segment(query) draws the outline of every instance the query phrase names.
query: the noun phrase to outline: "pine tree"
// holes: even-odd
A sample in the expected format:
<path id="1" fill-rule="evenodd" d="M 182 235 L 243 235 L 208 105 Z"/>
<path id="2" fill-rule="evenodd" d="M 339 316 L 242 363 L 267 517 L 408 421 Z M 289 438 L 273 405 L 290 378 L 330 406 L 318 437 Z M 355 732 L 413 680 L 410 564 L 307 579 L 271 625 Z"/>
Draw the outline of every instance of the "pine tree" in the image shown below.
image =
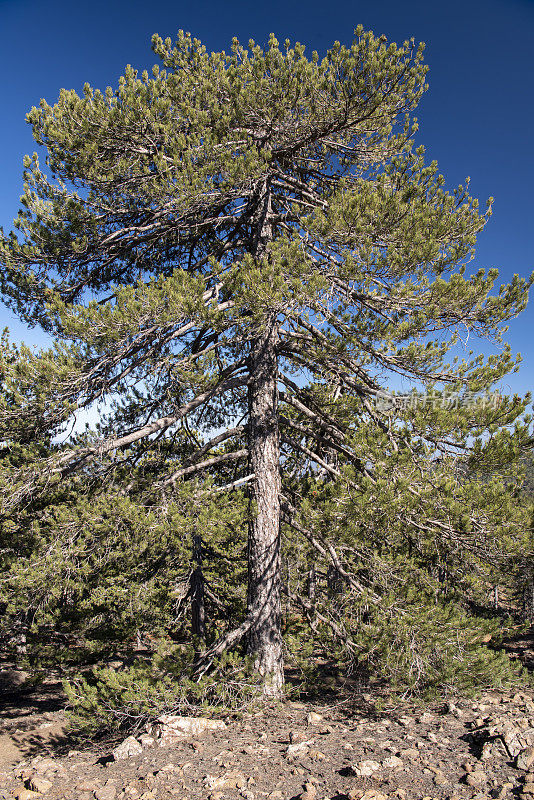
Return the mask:
<path id="1" fill-rule="evenodd" d="M 422 46 L 390 44 L 359 27 L 350 47 L 335 43 L 324 59 L 271 37 L 265 50 L 251 41 L 247 50 L 234 39 L 230 53 L 208 53 L 199 41 L 180 31 L 176 43 L 154 36 L 153 49 L 164 65 L 140 76 L 128 66 L 116 90 L 62 91 L 55 106 L 44 101 L 28 115 L 36 142 L 47 149 L 45 173 L 36 154 L 25 159 L 25 187 L 16 230 L 0 239 L 3 293 L 24 320 L 41 325 L 57 339 L 54 350 L 26 360 L 19 377 L 26 400 L 16 416 L 28 435 L 60 428 L 74 411 L 106 398 L 118 403 L 98 441 L 65 447 L 17 479 L 17 488 L 5 502 L 5 509 L 45 489 L 47 480 L 90 470 L 92 481 L 128 467 L 140 442 L 146 454 L 185 430 L 196 448 L 177 468 L 162 467 L 145 480 L 162 497 L 178 483 L 213 471 L 217 491 L 247 485 L 251 497 L 248 542 L 248 609 L 245 619 L 205 653 L 204 664 L 244 637 L 268 695 L 280 696 L 283 682 L 280 543 L 282 519 L 329 559 L 339 574 L 357 590 L 331 541 L 324 544 L 303 526 L 293 481 L 308 462 L 323 479 L 341 480 L 357 494 L 383 484 L 381 446 L 408 465 L 405 479 L 372 498 L 379 508 L 405 503 L 411 524 L 456 535 L 461 525 L 427 517 L 428 492 L 419 510 L 408 476 L 429 465 L 429 457 L 467 449 L 478 432 L 480 452 L 489 453 L 484 437 L 504 424 L 513 426 L 526 405 L 520 401 L 472 417 L 446 412 L 427 424 L 418 414 L 409 432 L 384 407 L 384 390 L 401 375 L 421 391 L 482 392 L 515 366 L 508 347 L 488 359 L 447 360 L 462 331 L 501 342 L 504 325 L 524 308 L 530 282 L 517 278 L 491 295 L 496 270 L 465 275 L 476 239 L 491 211 L 481 214 L 466 185 L 448 193 L 435 162 L 425 163 L 424 149 L 413 144 L 418 123 L 410 117 L 426 87 Z"/>

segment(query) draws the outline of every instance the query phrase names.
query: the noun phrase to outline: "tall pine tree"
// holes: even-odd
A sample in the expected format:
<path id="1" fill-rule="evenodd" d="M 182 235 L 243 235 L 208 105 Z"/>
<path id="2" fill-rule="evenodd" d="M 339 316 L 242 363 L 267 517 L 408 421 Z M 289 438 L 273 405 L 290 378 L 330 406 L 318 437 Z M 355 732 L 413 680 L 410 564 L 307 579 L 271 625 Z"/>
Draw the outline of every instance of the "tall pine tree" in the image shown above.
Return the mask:
<path id="1" fill-rule="evenodd" d="M 500 416 L 489 408 L 457 427 L 440 420 L 416 430 L 416 453 L 403 425 L 395 425 L 381 392 L 400 378 L 454 393 L 484 391 L 515 365 L 508 348 L 485 360 L 447 360 L 462 331 L 500 341 L 503 326 L 525 307 L 529 283 L 516 277 L 492 296 L 496 271 L 464 276 L 476 238 L 487 219 L 463 185 L 450 194 L 434 162 L 428 164 L 412 140 L 418 125 L 410 117 L 426 87 L 421 46 L 390 44 L 359 27 L 349 48 L 336 43 L 323 59 L 305 56 L 302 44 L 280 46 L 272 35 L 265 50 L 251 41 L 247 50 L 234 39 L 230 53 L 208 53 L 199 41 L 180 31 L 176 43 L 154 36 L 153 49 L 164 65 L 140 76 L 128 66 L 116 90 L 63 91 L 53 107 L 44 101 L 28 115 L 36 142 L 46 148 L 46 172 L 36 156 L 26 158 L 24 194 L 15 232 L 1 236 L 0 249 L 3 294 L 26 322 L 43 326 L 58 342 L 52 351 L 28 358 L 17 374 L 23 401 L 16 420 L 27 436 L 60 428 L 75 411 L 107 398 L 118 404 L 97 441 L 63 448 L 17 478 L 5 510 L 42 489 L 51 478 L 86 470 L 104 480 L 111 463 L 124 467 L 141 441 L 148 452 L 184 429 L 195 443 L 194 452 L 181 464 L 151 476 L 151 490 L 169 494 L 176 483 L 215 470 L 217 489 L 247 485 L 251 496 L 248 547 L 248 610 L 245 620 L 207 653 L 208 659 L 245 637 L 267 695 L 279 696 L 283 683 L 280 545 L 281 518 L 304 534 L 290 482 L 306 460 L 325 478 L 344 478 L 356 492 L 366 492 L 381 462 L 380 451 L 365 447 L 373 437 L 392 454 L 402 451 L 427 467 L 430 453 L 450 452 L 459 429 L 458 447 L 469 447 L 469 434 L 514 421 L 525 405 L 507 406 Z M 307 533 L 346 577 L 333 545 L 324 546 Z M 409 503 L 411 518 L 417 520 L 417 504 Z M 439 519 L 424 525 L 452 525 Z"/>

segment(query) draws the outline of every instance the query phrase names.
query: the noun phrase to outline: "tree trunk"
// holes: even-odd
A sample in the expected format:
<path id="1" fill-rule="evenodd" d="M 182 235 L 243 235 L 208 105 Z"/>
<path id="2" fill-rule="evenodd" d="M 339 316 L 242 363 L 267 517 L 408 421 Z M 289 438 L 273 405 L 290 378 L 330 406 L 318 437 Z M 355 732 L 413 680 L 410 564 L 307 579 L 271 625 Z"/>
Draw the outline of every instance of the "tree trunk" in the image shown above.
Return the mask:
<path id="1" fill-rule="evenodd" d="M 278 327 L 275 313 L 266 322 L 265 328 L 252 344 L 249 390 L 249 418 L 248 439 L 250 467 L 255 476 L 252 489 L 248 544 L 248 610 L 254 621 L 248 635 L 247 652 L 254 660 L 255 669 L 264 677 L 264 695 L 274 697 L 281 696 L 284 682 L 281 625 L 280 534 L 280 495 L 277 360 Z"/>

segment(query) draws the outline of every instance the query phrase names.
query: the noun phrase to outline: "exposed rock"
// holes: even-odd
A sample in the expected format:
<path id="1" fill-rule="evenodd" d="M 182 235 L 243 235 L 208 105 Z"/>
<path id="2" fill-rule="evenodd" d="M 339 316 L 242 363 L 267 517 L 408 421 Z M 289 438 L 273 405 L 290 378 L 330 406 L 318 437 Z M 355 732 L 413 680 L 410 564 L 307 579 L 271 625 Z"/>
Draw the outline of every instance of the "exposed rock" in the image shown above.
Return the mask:
<path id="1" fill-rule="evenodd" d="M 313 782 L 306 782 L 303 786 L 303 791 L 300 796 L 300 800 L 316 800 L 317 796 L 317 789 Z"/>
<path id="2" fill-rule="evenodd" d="M 87 779 L 80 782 L 76 785 L 76 790 L 83 792 L 92 792 L 96 791 L 99 787 L 98 781 L 92 780 L 87 780 Z"/>
<path id="3" fill-rule="evenodd" d="M 315 712 L 309 712 L 306 719 L 308 725 L 315 725 L 320 723 L 323 721 L 323 717 L 319 714 Z"/>
<path id="4" fill-rule="evenodd" d="M 59 762 L 54 759 L 49 757 L 43 758 L 37 758 L 32 760 L 32 765 L 37 772 L 42 774 L 46 772 L 55 772 L 62 771 L 63 767 Z"/>
<path id="5" fill-rule="evenodd" d="M 380 765 L 377 761 L 370 759 L 361 761 L 353 768 L 354 774 L 360 777 L 369 777 L 371 776 L 380 769 Z"/>
<path id="6" fill-rule="evenodd" d="M 476 787 L 484 785 L 487 781 L 487 777 L 486 773 L 481 770 L 474 770 L 466 775 L 466 782 L 469 786 Z"/>
<path id="7" fill-rule="evenodd" d="M 148 733 L 156 738 L 160 746 L 165 746 L 174 742 L 188 737 L 201 735 L 208 730 L 215 730 L 224 729 L 226 725 L 225 721 L 206 719 L 207 718 L 186 717 L 174 715 L 161 715 L 150 727 Z"/>
<path id="8" fill-rule="evenodd" d="M 293 744 L 289 744 L 285 752 L 288 757 L 292 757 L 296 756 L 301 755 L 307 752 L 310 746 L 314 744 L 314 739 L 300 742 Z"/>
<path id="9" fill-rule="evenodd" d="M 94 796 L 96 800 L 115 800 L 116 795 L 117 791 L 115 786 L 111 784 L 107 784 L 106 786 L 98 788 L 94 792 Z"/>
<path id="10" fill-rule="evenodd" d="M 403 768 L 404 764 L 401 758 L 396 756 L 392 756 L 383 760 L 382 765 L 383 767 L 391 769 L 399 769 Z"/>
<path id="11" fill-rule="evenodd" d="M 516 760 L 516 766 L 520 769 L 527 771 L 534 762 L 534 747 L 528 747 L 519 753 Z"/>
<path id="12" fill-rule="evenodd" d="M 143 749 L 141 745 L 134 736 L 129 736 L 111 752 L 115 761 L 123 760 L 141 754 Z"/>
<path id="13" fill-rule="evenodd" d="M 427 724 L 432 722 L 435 718 L 434 714 L 433 714 L 429 712 L 424 712 L 419 718 L 419 722 L 423 724 Z"/>
<path id="14" fill-rule="evenodd" d="M 10 692 L 21 687 L 30 677 L 29 673 L 22 670 L 14 669 L 4 669 L 0 671 L 0 692 Z"/>
<path id="15" fill-rule="evenodd" d="M 153 737 L 146 733 L 139 735 L 139 742 L 143 748 L 150 747 L 154 745 L 155 745 L 155 740 Z"/>
<path id="16" fill-rule="evenodd" d="M 27 788 L 35 792 L 43 794 L 47 793 L 51 789 L 53 785 L 52 781 L 46 779 L 38 775 L 36 775 L 28 780 L 27 784 Z"/>
<path id="17" fill-rule="evenodd" d="M 230 771 L 218 777 L 210 776 L 206 776 L 205 781 L 205 785 L 211 790 L 215 791 L 223 789 L 242 789 L 246 788 L 247 782 L 243 773 L 236 771 Z"/>
<path id="18" fill-rule="evenodd" d="M 16 800 L 32 800 L 42 796 L 38 793 L 29 789 L 21 789 L 15 793 Z"/>

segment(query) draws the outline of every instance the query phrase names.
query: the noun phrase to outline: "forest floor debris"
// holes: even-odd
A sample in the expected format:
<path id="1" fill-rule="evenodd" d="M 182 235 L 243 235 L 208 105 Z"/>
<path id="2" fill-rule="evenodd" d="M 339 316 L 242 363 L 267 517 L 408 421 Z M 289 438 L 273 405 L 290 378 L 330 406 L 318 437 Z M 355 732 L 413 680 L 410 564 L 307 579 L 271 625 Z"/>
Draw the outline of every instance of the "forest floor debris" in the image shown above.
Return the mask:
<path id="1" fill-rule="evenodd" d="M 0 800 L 241 800 L 439 800 L 534 799 L 534 691 L 485 692 L 476 701 L 458 697 L 428 706 L 407 706 L 379 714 L 347 702 L 288 702 L 226 718 L 224 727 L 191 725 L 187 720 L 168 718 L 181 736 L 165 736 L 163 717 L 148 735 L 145 730 L 119 740 L 73 746 L 68 734 L 61 683 L 51 678 L 33 689 L 14 686 L 12 693 L 5 693 L 0 711 Z M 524 663 L 532 656 L 533 631 L 517 651 Z"/>
<path id="2" fill-rule="evenodd" d="M 508 731 L 528 731 L 534 724 L 534 700 L 531 692 L 502 693 L 489 692 L 474 701 L 457 698 L 453 703 L 367 716 L 347 705 L 315 705 L 290 701 L 259 712 L 244 713 L 241 719 L 226 719 L 227 727 L 195 733 L 162 746 L 158 741 L 145 736 L 146 745 L 133 747 L 131 738 L 122 750 L 131 754 L 116 760 L 112 754 L 119 742 L 67 752 L 68 741 L 63 730 L 63 710 L 41 712 L 29 706 L 21 716 L 3 714 L 0 746 L 10 739 L 18 747 L 1 751 L 0 792 L 1 800 L 43 798 L 50 800 L 234 800 L 385 800 L 431 800 L 477 800 L 518 796 L 526 800 L 534 799 L 534 774 L 530 746 L 513 755 L 506 745 Z M 42 723 L 52 722 L 46 738 L 37 736 Z"/>

